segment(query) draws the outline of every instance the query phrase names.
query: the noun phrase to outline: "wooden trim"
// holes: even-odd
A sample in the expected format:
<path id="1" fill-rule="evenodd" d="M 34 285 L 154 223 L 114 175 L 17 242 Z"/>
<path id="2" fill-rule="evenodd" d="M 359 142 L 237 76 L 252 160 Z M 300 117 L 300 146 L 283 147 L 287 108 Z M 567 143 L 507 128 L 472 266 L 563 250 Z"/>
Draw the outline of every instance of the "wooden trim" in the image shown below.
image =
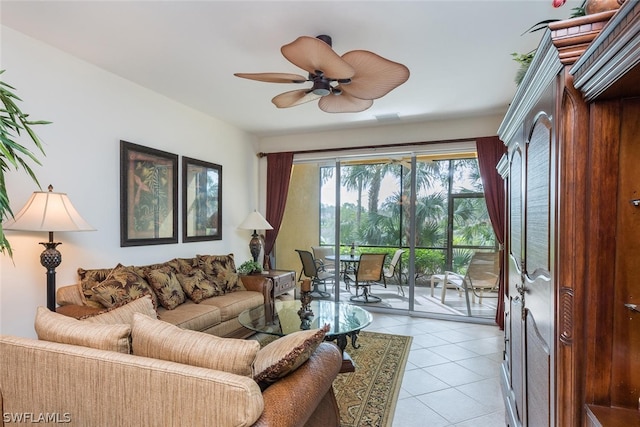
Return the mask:
<path id="1" fill-rule="evenodd" d="M 640 2 L 627 0 L 618 11 L 610 20 L 608 24 L 572 68 L 570 73 L 574 75 L 576 88 L 582 91 L 587 101 L 592 101 L 606 92 L 607 97 L 626 95 L 640 95 L 640 33 Z"/>
<path id="2" fill-rule="evenodd" d="M 552 42 L 558 51 L 558 55 L 563 65 L 570 65 L 576 62 L 579 57 L 584 53 L 590 44 L 601 31 L 610 18 L 614 15 L 615 11 L 609 11 L 551 23 L 550 22 L 549 27 L 551 31 Z"/>

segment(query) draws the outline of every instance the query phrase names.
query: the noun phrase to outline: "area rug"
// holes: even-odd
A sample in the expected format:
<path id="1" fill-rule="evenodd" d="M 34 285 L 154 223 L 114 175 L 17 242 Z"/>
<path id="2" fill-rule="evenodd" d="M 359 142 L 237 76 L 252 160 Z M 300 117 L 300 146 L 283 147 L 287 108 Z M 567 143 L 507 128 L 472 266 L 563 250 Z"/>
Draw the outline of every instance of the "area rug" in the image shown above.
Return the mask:
<path id="1" fill-rule="evenodd" d="M 356 367 L 355 372 L 340 374 L 334 381 L 333 385 L 340 411 L 341 427 L 354 427 L 367 426 L 384 427 L 391 426 L 410 348 L 412 337 L 361 331 L 357 343 L 360 347 L 354 350 L 349 343 L 346 350 L 353 360 Z"/>

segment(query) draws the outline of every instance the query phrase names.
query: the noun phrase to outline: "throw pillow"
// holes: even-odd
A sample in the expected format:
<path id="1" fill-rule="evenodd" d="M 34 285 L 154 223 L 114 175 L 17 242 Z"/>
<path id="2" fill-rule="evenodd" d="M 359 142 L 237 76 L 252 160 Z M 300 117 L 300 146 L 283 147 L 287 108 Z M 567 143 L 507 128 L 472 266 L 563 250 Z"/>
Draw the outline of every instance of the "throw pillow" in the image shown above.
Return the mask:
<path id="1" fill-rule="evenodd" d="M 197 267 L 197 263 L 195 258 L 175 258 L 165 263 L 165 264 L 171 267 L 176 273 L 185 274 L 189 274 Z"/>
<path id="2" fill-rule="evenodd" d="M 305 362 L 317 348 L 324 339 L 329 327 L 327 325 L 321 329 L 300 331 L 287 335 L 268 344 L 263 349 L 259 350 L 254 362 L 254 379 L 260 386 L 262 390 L 279 379 L 294 371 Z"/>
<path id="3" fill-rule="evenodd" d="M 102 305 L 108 308 L 120 305 L 134 299 L 147 294 L 151 295 L 154 305 L 157 305 L 157 300 L 155 294 L 150 286 L 145 279 L 141 277 L 134 271 L 132 267 L 126 267 L 118 264 L 104 281 L 92 288 L 95 300 L 99 301 Z"/>
<path id="4" fill-rule="evenodd" d="M 129 339 L 131 331 L 131 326 L 127 324 L 115 324 L 109 325 L 84 322 L 64 315 L 53 312 L 44 307 L 38 307 L 35 322 L 35 328 L 38 338 L 42 340 L 74 345 L 84 346 L 103 350 L 114 351 L 122 353 L 130 353 L 130 343 Z"/>
<path id="5" fill-rule="evenodd" d="M 202 270 L 196 269 L 189 274 L 177 274 L 177 278 L 185 293 L 193 302 L 198 303 L 205 299 L 214 296 L 221 295 L 225 292 L 221 290 L 207 278 Z"/>
<path id="6" fill-rule="evenodd" d="M 104 308 L 104 307 L 100 302 L 95 299 L 92 289 L 95 286 L 106 279 L 113 269 L 114 268 L 88 269 L 78 268 L 77 271 L 79 279 L 79 284 L 81 295 L 85 304 L 93 307 Z"/>
<path id="7" fill-rule="evenodd" d="M 179 305 L 185 302 L 186 297 L 176 274 L 170 266 L 165 266 L 154 269 L 150 268 L 145 269 L 144 273 L 148 282 L 154 290 L 158 299 L 158 302 L 164 307 L 169 310 L 175 309 Z"/>
<path id="8" fill-rule="evenodd" d="M 134 313 L 140 313 L 155 319 L 157 315 L 150 295 L 146 295 L 116 307 L 106 309 L 99 312 L 86 315 L 79 318 L 81 320 L 92 323 L 111 324 L 133 324 L 133 317 Z"/>
<path id="9" fill-rule="evenodd" d="M 134 314 L 134 321 L 132 331 L 132 340 L 133 354 L 136 355 L 170 361 L 232 373 L 248 377 L 252 377 L 252 364 L 261 345 L 256 341 L 228 338 L 222 338 L 197 331 L 185 330 L 164 321 L 152 319 L 140 314 Z"/>
<path id="10" fill-rule="evenodd" d="M 198 266 L 203 270 L 207 277 L 226 293 L 233 292 L 239 290 L 245 290 L 241 282 L 237 273 L 233 254 L 223 255 L 197 255 Z"/>

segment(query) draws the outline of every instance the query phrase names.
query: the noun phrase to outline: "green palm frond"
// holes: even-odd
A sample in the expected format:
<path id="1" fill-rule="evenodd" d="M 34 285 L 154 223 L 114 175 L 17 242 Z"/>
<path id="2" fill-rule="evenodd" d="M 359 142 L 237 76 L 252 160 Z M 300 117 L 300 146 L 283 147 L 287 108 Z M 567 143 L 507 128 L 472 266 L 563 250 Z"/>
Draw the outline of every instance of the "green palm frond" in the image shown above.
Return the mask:
<path id="1" fill-rule="evenodd" d="M 15 101 L 23 101 L 14 93 L 15 88 L 5 82 L 0 81 L 0 221 L 14 216 L 11 209 L 5 183 L 4 174 L 12 169 L 18 170 L 22 168 L 40 188 L 35 174 L 29 165 L 28 161 L 41 165 L 35 153 L 20 144 L 17 139 L 26 133 L 41 154 L 45 155 L 41 141 L 31 126 L 51 123 L 46 121 L 29 120 L 29 115 L 21 111 Z M 0 225 L 0 253 L 6 253 L 12 258 L 11 247 Z M 0 75 L 4 73 L 5 70 L 0 70 Z"/>

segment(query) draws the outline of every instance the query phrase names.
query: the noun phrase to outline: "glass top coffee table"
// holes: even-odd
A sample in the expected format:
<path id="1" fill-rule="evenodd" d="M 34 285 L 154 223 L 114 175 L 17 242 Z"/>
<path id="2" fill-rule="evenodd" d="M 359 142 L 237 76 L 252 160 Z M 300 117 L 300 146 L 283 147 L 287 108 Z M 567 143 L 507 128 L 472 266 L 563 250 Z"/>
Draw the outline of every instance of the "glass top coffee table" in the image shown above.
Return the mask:
<path id="1" fill-rule="evenodd" d="M 279 336 L 283 336 L 297 331 L 321 328 L 325 325 L 329 325 L 329 330 L 326 334 L 326 341 L 335 341 L 343 354 L 343 372 L 350 372 L 355 369 L 351 360 L 345 350 L 347 343 L 347 337 L 351 337 L 351 344 L 353 348 L 358 348 L 357 339 L 359 332 L 373 321 L 370 313 L 361 307 L 347 303 L 322 300 L 312 300 L 310 305 L 313 315 L 308 319 L 302 319 L 298 313 L 301 307 L 301 302 L 297 300 L 281 301 L 277 300 L 275 304 L 275 313 L 270 317 L 265 311 L 265 307 L 261 306 L 246 310 L 239 315 L 238 319 L 242 326 L 254 331 Z"/>

